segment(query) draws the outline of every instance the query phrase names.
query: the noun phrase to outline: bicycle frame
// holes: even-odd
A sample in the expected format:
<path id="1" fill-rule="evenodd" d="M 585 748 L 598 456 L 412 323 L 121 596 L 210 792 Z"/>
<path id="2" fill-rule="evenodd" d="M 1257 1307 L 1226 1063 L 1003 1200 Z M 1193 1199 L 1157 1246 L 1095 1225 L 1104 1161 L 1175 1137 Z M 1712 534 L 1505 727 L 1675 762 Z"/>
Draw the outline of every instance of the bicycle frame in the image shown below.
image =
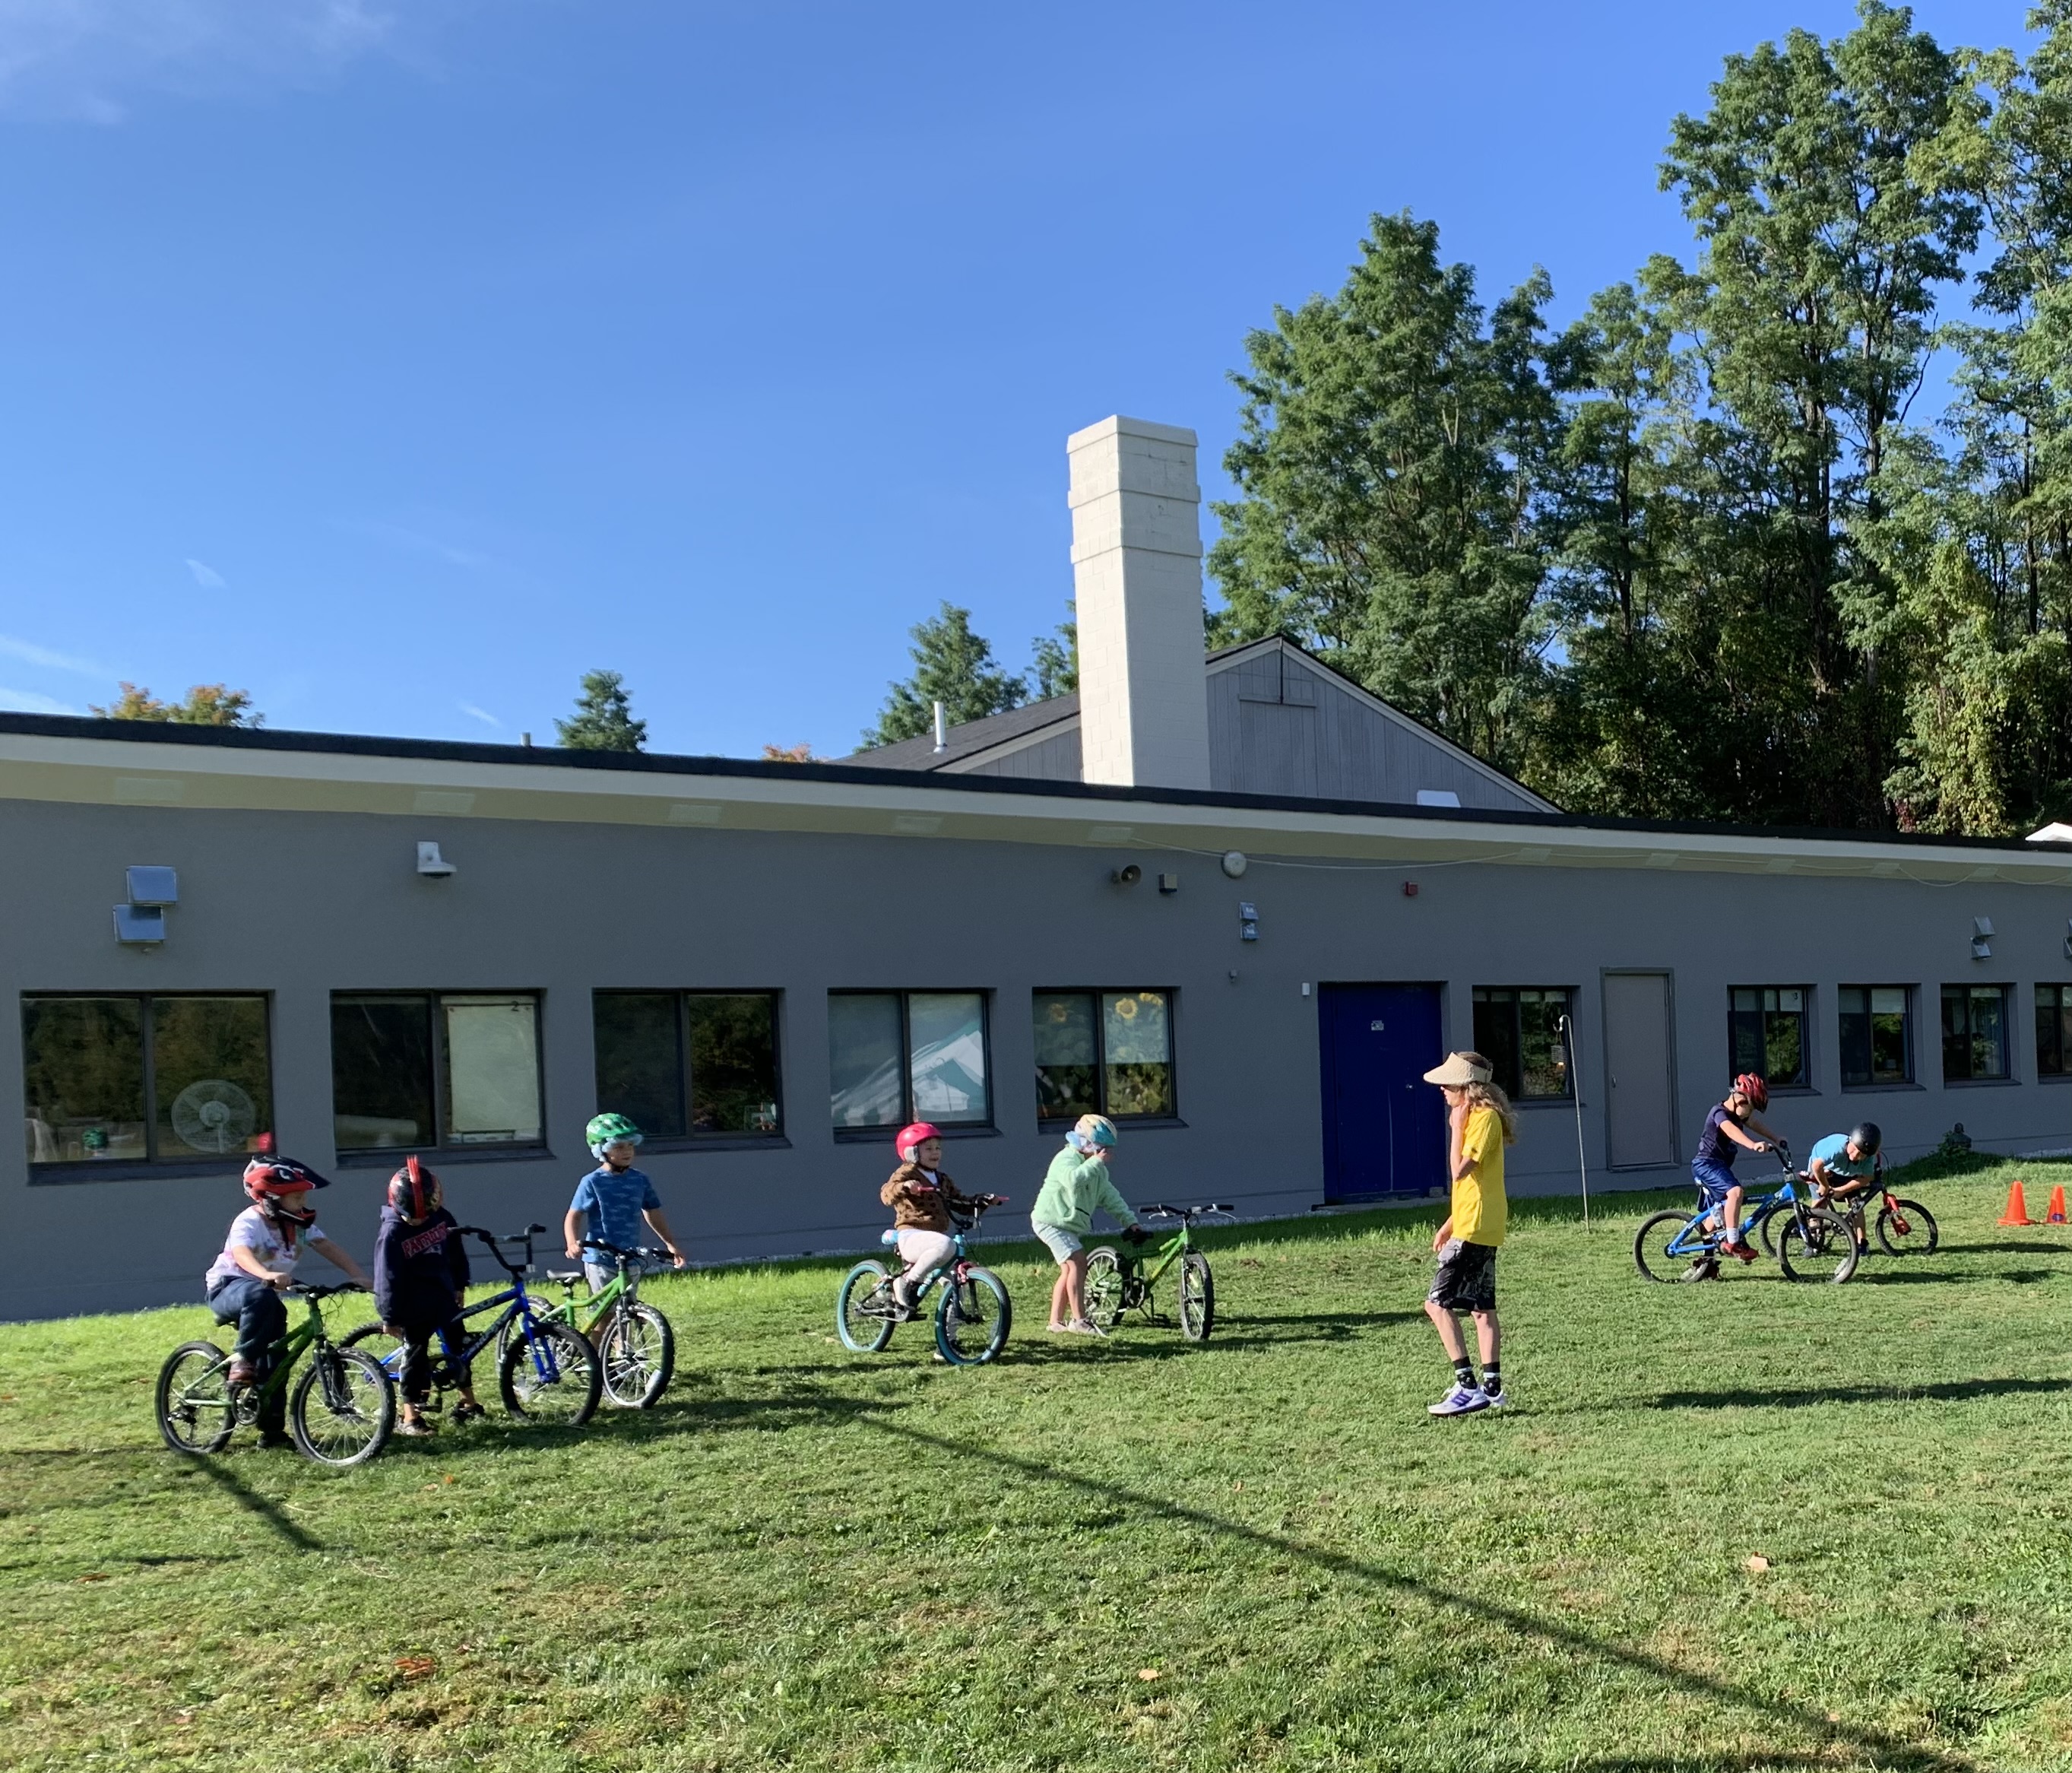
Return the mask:
<path id="1" fill-rule="evenodd" d="M 557 1382 L 561 1371 L 550 1346 L 534 1334 L 535 1327 L 557 1314 L 554 1310 L 540 1309 L 525 1287 L 523 1269 L 508 1260 L 502 1253 L 501 1241 L 524 1241 L 526 1246 L 526 1268 L 532 1265 L 531 1236 L 541 1228 L 536 1226 L 502 1240 L 479 1228 L 467 1226 L 458 1230 L 480 1240 L 510 1277 L 512 1285 L 491 1296 L 459 1309 L 455 1319 L 468 1327 L 459 1338 L 442 1329 L 446 1376 L 471 1363 L 516 1319 L 520 1325 L 537 1376 L 546 1384 Z M 400 1376 L 405 1353 L 393 1350 L 383 1363 Z M 476 1330 L 470 1322 L 492 1311 L 497 1314 L 484 1327 Z M 435 1364 L 434 1383 L 446 1382 Z"/>
<path id="2" fill-rule="evenodd" d="M 1818 1203 L 1797 1191 L 1801 1176 L 1786 1165 L 1779 1184 L 1760 1197 L 1744 1198 L 1741 1232 L 1744 1239 L 1759 1230 L 1764 1221 L 1775 1214 L 1789 1209 L 1795 1219 L 1802 1208 Z M 1720 1209 L 1712 1206 L 1701 1206 L 1663 1249 L 1663 1253 L 1672 1258 L 1690 1257 L 1694 1260 L 1716 1253 L 1725 1231 L 1708 1232 L 1704 1222 Z"/>
<path id="3" fill-rule="evenodd" d="M 580 1247 L 602 1253 L 615 1262 L 615 1273 L 600 1291 L 578 1300 L 574 1291 L 580 1277 L 570 1276 L 560 1281 L 565 1291 L 564 1300 L 542 1313 L 543 1317 L 560 1318 L 594 1342 L 597 1331 L 623 1302 L 631 1302 L 636 1294 L 636 1282 L 627 1277 L 628 1262 L 638 1260 L 645 1263 L 667 1253 L 643 1249 L 631 1251 L 586 1238 Z"/>
<path id="4" fill-rule="evenodd" d="M 238 1419 L 248 1422 L 261 1413 L 263 1405 L 278 1392 L 286 1392 L 294 1368 L 309 1348 L 327 1340 L 319 1299 L 342 1289 L 317 1290 L 298 1286 L 291 1290 L 306 1307 L 302 1323 L 293 1325 L 268 1348 L 273 1363 L 271 1372 L 261 1385 L 239 1387 Z M 199 1377 L 208 1380 L 229 1365 L 236 1356 L 228 1353 Z"/>

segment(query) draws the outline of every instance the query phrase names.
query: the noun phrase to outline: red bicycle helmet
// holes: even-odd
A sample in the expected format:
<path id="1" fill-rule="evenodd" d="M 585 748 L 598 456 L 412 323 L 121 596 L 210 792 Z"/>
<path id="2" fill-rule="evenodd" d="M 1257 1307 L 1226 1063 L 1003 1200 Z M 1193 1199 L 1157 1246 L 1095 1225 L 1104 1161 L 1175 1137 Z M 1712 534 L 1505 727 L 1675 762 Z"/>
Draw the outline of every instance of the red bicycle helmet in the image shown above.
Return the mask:
<path id="1" fill-rule="evenodd" d="M 244 1171 L 243 1184 L 246 1195 L 269 1214 L 295 1224 L 306 1225 L 315 1222 L 315 1212 L 289 1203 L 313 1189 L 328 1187 L 328 1180 L 311 1168 L 294 1159 L 262 1154 L 252 1158 Z"/>
<path id="2" fill-rule="evenodd" d="M 442 1198 L 441 1186 L 435 1174 L 422 1166 L 416 1155 L 407 1157 L 405 1166 L 393 1175 L 388 1186 L 388 1203 L 402 1218 L 414 1222 L 423 1221 L 440 1207 Z"/>
<path id="3" fill-rule="evenodd" d="M 896 1137 L 895 1148 L 902 1161 L 911 1161 L 913 1151 L 923 1142 L 940 1137 L 939 1129 L 930 1123 L 916 1121 L 903 1128 Z"/>
<path id="4" fill-rule="evenodd" d="M 1735 1076 L 1732 1091 L 1747 1098 L 1755 1110 L 1760 1111 L 1766 1108 L 1769 1098 L 1766 1080 L 1758 1074 L 1744 1073 Z"/>

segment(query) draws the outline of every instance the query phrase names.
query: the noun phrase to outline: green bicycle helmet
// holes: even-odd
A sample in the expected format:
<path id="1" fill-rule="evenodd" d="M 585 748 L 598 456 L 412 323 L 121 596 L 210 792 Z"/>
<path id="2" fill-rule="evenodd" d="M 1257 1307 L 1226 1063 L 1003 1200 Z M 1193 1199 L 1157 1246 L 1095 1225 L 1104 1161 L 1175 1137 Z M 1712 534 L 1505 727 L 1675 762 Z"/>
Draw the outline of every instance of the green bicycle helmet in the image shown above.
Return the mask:
<path id="1" fill-rule="evenodd" d="M 586 1129 L 586 1140 L 593 1154 L 602 1162 L 606 1146 L 623 1142 L 630 1142 L 638 1147 L 644 1137 L 635 1123 L 624 1115 L 614 1113 L 602 1113 L 591 1118 Z"/>

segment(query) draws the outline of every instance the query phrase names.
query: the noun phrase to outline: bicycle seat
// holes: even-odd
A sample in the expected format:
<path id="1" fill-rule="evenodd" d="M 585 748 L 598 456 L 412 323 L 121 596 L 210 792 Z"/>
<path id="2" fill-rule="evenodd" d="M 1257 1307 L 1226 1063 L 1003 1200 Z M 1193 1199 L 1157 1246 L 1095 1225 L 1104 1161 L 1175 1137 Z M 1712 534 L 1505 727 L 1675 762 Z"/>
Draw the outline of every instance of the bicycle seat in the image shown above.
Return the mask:
<path id="1" fill-rule="evenodd" d="M 552 1270 L 545 1271 L 545 1278 L 550 1281 L 562 1282 L 573 1282 L 586 1278 L 582 1269 L 558 1271 Z"/>

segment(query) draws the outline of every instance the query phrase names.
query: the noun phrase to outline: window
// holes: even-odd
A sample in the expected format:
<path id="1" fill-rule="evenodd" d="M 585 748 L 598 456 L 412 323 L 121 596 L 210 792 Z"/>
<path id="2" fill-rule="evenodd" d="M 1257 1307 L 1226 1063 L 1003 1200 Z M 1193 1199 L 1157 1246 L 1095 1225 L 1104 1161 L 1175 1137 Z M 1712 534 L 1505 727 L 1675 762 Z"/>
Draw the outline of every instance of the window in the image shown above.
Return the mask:
<path id="1" fill-rule="evenodd" d="M 1909 986 L 1842 986 L 1838 993 L 1840 1050 L 1843 1084 L 1845 1088 L 1908 1084 L 1913 1080 L 1913 1046 Z"/>
<path id="2" fill-rule="evenodd" d="M 1941 989 L 1944 1081 L 2006 1080 L 2010 1076 L 2006 987 L 1999 985 L 1945 985 Z"/>
<path id="3" fill-rule="evenodd" d="M 339 1151 L 536 1145 L 543 1140 L 539 1043 L 539 1000 L 533 993 L 335 993 L 331 1004 L 335 1142 Z"/>
<path id="4" fill-rule="evenodd" d="M 1810 1088 L 1808 1014 L 1811 992 L 1805 987 L 1733 987 L 1730 991 L 1729 1042 L 1729 1076 L 1752 1072 L 1762 1076 L 1771 1089 Z"/>
<path id="5" fill-rule="evenodd" d="M 2053 983 L 2036 987 L 2035 1017 L 2037 1072 L 2040 1076 L 2072 1076 L 2072 987 Z"/>
<path id="6" fill-rule="evenodd" d="M 757 1137 L 781 1134 L 777 1045 L 777 1001 L 775 994 L 598 992 L 593 998 L 598 1109 L 626 1114 L 651 1138 Z"/>
<path id="7" fill-rule="evenodd" d="M 990 1124 L 985 998 L 982 993 L 831 993 L 828 1006 L 832 1117 L 836 1128 L 889 1128 L 919 1118 L 945 1125 Z"/>
<path id="8" fill-rule="evenodd" d="M 1560 1019 L 1569 1014 L 1572 993 L 1568 988 L 1513 988 L 1476 987 L 1472 993 L 1474 1048 L 1493 1063 L 1494 1081 L 1513 1099 L 1565 1099 L 1571 1094 L 1568 1050 Z"/>
<path id="9" fill-rule="evenodd" d="M 24 997 L 23 1005 L 28 1160 L 39 1166 L 99 1162 L 190 1163 L 264 1150 L 273 1127 L 267 1000 L 261 995 L 188 996 Z"/>
<path id="10" fill-rule="evenodd" d="M 1164 990 L 1038 992 L 1033 1000 L 1038 1113 L 1042 1121 L 1067 1121 L 1091 1112 L 1119 1118 L 1172 1117 L 1176 1112 L 1170 1020 L 1171 993 Z"/>

